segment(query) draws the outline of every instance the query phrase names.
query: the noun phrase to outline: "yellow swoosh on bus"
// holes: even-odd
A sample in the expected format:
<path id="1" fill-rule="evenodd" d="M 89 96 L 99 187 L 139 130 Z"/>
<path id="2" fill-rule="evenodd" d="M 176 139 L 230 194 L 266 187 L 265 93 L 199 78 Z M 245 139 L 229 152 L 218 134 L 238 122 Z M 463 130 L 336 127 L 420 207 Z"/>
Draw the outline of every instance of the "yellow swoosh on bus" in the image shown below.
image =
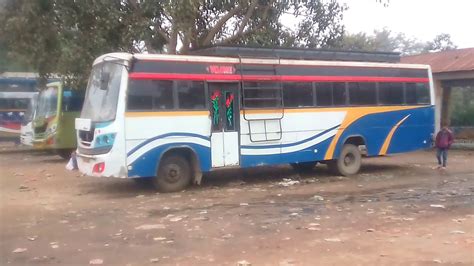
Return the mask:
<path id="1" fill-rule="evenodd" d="M 419 108 L 421 107 L 416 106 L 379 106 L 381 107 L 376 106 L 376 107 L 351 108 L 345 109 L 347 110 L 347 114 L 336 134 L 331 142 L 325 155 L 325 160 L 329 160 L 333 159 L 335 149 L 339 139 L 342 134 L 347 127 L 357 120 L 364 116 L 371 114 L 381 113 L 388 112 L 405 110 Z"/>
<path id="2" fill-rule="evenodd" d="M 401 119 L 395 126 L 393 126 L 391 130 L 387 136 L 380 150 L 379 155 L 386 155 L 386 154 L 392 138 L 395 132 L 398 128 L 410 115 L 410 114 Z"/>

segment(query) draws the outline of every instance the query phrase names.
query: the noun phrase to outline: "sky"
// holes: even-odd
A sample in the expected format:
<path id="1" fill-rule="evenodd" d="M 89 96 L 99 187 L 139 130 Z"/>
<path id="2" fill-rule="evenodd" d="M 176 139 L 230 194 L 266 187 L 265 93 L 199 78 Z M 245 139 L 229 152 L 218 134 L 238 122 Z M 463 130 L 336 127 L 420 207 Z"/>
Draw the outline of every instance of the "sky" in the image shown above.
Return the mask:
<path id="1" fill-rule="evenodd" d="M 385 7 L 374 0 L 337 0 L 348 5 L 349 9 L 344 14 L 344 23 L 348 32 L 353 33 L 364 32 L 371 33 L 376 29 L 381 29 L 386 27 L 392 31 L 404 33 L 410 37 L 414 37 L 422 41 L 429 41 L 433 40 L 435 36 L 441 33 L 447 33 L 451 34 L 451 40 L 460 48 L 474 47 L 474 0 L 390 0 L 388 7 Z"/>

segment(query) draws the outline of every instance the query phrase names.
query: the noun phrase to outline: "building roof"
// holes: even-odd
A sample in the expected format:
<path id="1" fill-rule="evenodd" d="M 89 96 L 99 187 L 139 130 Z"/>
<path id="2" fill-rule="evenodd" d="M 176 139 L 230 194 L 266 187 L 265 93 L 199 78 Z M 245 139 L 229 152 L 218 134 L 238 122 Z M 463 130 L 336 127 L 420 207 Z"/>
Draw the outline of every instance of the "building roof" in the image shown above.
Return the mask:
<path id="1" fill-rule="evenodd" d="M 427 64 L 431 66 L 433 73 L 457 72 L 460 71 L 474 71 L 474 48 L 466 48 L 464 49 L 460 49 L 444 51 L 432 53 L 418 54 L 420 55 L 405 56 L 401 58 L 401 63 L 406 63 Z"/>

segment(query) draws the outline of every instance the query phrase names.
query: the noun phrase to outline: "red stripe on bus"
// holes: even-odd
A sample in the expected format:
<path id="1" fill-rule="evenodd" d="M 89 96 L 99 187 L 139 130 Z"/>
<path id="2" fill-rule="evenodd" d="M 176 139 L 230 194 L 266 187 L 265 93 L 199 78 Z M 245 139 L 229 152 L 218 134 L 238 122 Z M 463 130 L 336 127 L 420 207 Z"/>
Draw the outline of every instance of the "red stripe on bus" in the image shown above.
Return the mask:
<path id="1" fill-rule="evenodd" d="M 418 82 L 423 83 L 430 82 L 428 78 L 395 77 L 384 77 L 362 76 L 291 76 L 287 75 L 283 76 L 261 75 L 246 75 L 242 76 L 234 74 L 185 74 L 163 73 L 129 73 L 129 78 L 136 80 L 185 80 L 214 80 L 237 81 L 241 80 L 248 81 L 281 81 L 304 82 L 316 81 L 327 82 Z"/>

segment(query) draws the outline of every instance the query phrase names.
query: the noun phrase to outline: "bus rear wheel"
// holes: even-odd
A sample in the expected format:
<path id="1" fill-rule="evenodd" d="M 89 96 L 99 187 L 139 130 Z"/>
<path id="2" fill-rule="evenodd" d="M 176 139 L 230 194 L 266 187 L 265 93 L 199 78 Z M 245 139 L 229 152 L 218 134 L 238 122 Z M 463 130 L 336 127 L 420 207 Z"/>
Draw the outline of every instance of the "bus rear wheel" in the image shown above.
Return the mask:
<path id="1" fill-rule="evenodd" d="M 186 159 L 181 156 L 174 155 L 166 156 L 162 159 L 158 170 L 157 177 L 153 178 L 153 184 L 158 191 L 165 192 L 177 192 L 182 190 L 186 188 L 190 183 L 192 179 L 192 173 L 191 168 L 189 163 Z"/>
<path id="2" fill-rule="evenodd" d="M 346 176 L 357 174 L 360 169 L 361 165 L 361 154 L 359 149 L 356 145 L 350 144 L 345 144 L 342 149 L 338 159 L 336 160 L 329 161 L 327 165 L 330 170 L 336 174 Z"/>

